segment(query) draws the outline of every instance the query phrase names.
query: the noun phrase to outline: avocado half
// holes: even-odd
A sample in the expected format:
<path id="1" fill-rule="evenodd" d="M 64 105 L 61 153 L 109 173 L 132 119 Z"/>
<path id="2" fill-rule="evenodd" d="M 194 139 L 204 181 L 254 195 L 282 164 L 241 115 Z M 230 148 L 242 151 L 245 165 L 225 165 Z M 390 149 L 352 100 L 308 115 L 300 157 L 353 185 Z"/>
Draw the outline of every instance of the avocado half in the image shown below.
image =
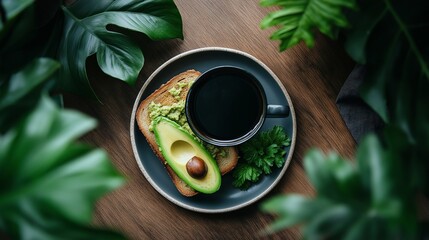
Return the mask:
<path id="1" fill-rule="evenodd" d="M 185 183 L 198 192 L 209 194 L 216 192 L 220 188 L 221 182 L 221 174 L 216 161 L 198 141 L 181 127 L 181 126 L 165 117 L 157 117 L 154 122 L 154 132 L 157 143 L 164 158 L 173 170 Z M 205 163 L 207 170 L 205 176 L 197 178 L 190 175 L 187 170 L 186 165 L 193 157 L 198 157 Z"/>

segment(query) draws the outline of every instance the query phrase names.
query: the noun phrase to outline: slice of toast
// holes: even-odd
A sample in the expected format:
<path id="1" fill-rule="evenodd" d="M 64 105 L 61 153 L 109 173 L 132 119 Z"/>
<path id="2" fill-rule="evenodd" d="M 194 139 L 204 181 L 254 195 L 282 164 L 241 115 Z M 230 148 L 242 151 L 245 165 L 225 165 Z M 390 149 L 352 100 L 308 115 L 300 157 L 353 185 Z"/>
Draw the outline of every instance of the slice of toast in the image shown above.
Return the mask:
<path id="1" fill-rule="evenodd" d="M 150 129 L 151 122 L 152 120 L 150 116 L 149 105 L 153 102 L 156 104 L 160 104 L 164 106 L 170 106 L 181 100 L 185 100 L 190 84 L 182 84 L 182 88 L 178 95 L 174 96 L 170 92 L 171 89 L 176 87 L 179 82 L 188 83 L 193 81 L 202 74 L 195 70 L 189 70 L 177 75 L 161 86 L 139 104 L 136 114 L 137 125 L 155 154 L 162 162 L 165 166 L 167 171 L 175 186 L 181 194 L 188 197 L 196 195 L 198 192 L 190 187 L 178 177 L 172 169 L 167 163 L 159 149 L 155 139 L 154 133 Z M 236 147 L 224 147 L 225 155 L 218 154 L 215 158 L 222 174 L 223 175 L 229 172 L 236 166 L 238 159 L 238 153 Z"/>

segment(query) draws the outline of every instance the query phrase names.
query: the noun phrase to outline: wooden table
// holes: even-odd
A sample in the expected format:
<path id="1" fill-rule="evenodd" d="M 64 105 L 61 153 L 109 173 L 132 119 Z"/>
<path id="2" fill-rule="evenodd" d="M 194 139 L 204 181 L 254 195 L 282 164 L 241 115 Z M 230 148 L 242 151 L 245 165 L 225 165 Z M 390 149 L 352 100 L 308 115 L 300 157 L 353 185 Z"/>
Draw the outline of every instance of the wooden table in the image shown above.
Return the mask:
<path id="1" fill-rule="evenodd" d="M 249 53 L 264 62 L 280 79 L 290 95 L 296 111 L 297 119 L 297 141 L 291 164 L 279 184 L 263 200 L 278 194 L 289 193 L 299 193 L 311 196 L 315 193 L 305 174 L 302 161 L 306 151 L 312 147 L 318 147 L 324 150 L 334 150 L 346 157 L 352 157 L 355 150 L 355 143 L 344 123 L 335 104 L 336 97 L 343 83 L 353 67 L 353 63 L 344 52 L 339 44 L 318 34 L 316 46 L 309 50 L 303 43 L 282 53 L 278 52 L 278 42 L 270 41 L 269 36 L 273 30 L 261 30 L 258 25 L 264 16 L 276 8 L 261 8 L 257 1 L 248 1 L 226 0 L 221 1 L 203 0 L 181 0 L 176 2 L 183 18 L 184 40 L 178 39 L 152 43 L 143 37 L 139 39 L 146 61 L 136 85 L 131 86 L 102 74 L 92 57 L 88 62 L 89 76 L 102 104 L 79 97 L 67 96 L 65 100 L 66 107 L 77 109 L 99 120 L 99 127 L 84 137 L 83 141 L 104 149 L 109 153 L 114 165 L 127 179 L 126 185 L 102 198 L 96 205 L 94 224 L 118 230 L 131 239 L 253 239 L 274 217 L 263 213 L 259 210 L 259 202 L 238 211 L 220 214 L 206 214 L 193 212 L 177 206 L 164 198 L 150 185 L 141 172 L 135 160 L 130 142 L 129 125 L 133 104 L 138 92 L 151 73 L 163 63 L 175 55 L 196 48 L 213 46 L 233 48 Z M 300 235 L 297 229 L 283 231 L 269 237 L 276 239 L 297 239 Z"/>

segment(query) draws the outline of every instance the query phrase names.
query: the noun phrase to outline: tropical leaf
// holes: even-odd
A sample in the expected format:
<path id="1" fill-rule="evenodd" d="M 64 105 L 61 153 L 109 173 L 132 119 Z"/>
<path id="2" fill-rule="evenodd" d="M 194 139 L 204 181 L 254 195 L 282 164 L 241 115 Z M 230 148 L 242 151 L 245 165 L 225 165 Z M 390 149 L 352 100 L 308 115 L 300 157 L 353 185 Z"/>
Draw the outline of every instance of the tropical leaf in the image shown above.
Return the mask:
<path id="1" fill-rule="evenodd" d="M 364 237 L 370 239 L 389 239 L 399 235 L 407 239 L 414 238 L 418 228 L 416 217 L 417 213 L 412 204 L 414 198 L 409 193 L 401 188 L 402 184 L 397 178 L 400 174 L 400 158 L 392 157 L 390 152 L 384 149 L 375 135 L 370 135 L 363 140 L 358 149 L 356 159 L 358 163 L 357 168 L 349 161 L 341 158 L 335 154 L 325 155 L 318 150 L 310 150 L 305 157 L 305 169 L 317 192 L 317 196 L 313 199 L 293 194 L 275 197 L 266 201 L 262 205 L 262 210 L 279 216 L 266 230 L 270 233 L 289 227 L 303 224 L 302 232 L 305 239 L 360 239 Z"/>
<path id="2" fill-rule="evenodd" d="M 293 226 L 311 220 L 315 214 L 330 206 L 331 204 L 330 202 L 322 200 L 316 200 L 310 199 L 300 195 L 294 194 L 288 194 L 290 195 L 277 196 L 265 201 L 261 206 L 262 211 L 269 213 L 278 215 L 278 219 L 271 224 L 265 229 L 265 233 L 269 234 L 277 232 L 285 228 Z"/>
<path id="3" fill-rule="evenodd" d="M 304 224 L 304 238 L 347 239 L 420 239 L 428 236 L 427 223 L 419 224 L 418 215 L 419 210 L 415 203 L 415 198 L 423 193 L 429 196 L 429 184 L 427 157 L 429 153 L 429 109 L 426 105 L 429 101 L 429 50 L 428 43 L 429 19 L 427 12 L 429 2 L 424 0 L 404 1 L 386 1 L 360 1 L 360 12 L 349 12 L 349 22 L 351 26 L 345 33 L 346 40 L 345 47 L 350 56 L 357 62 L 365 65 L 367 74 L 361 89 L 361 94 L 364 99 L 385 121 L 385 128 L 379 134 L 380 139 L 370 133 L 360 144 L 356 154 L 357 165 L 356 169 L 336 155 L 325 156 L 319 151 L 311 151 L 306 156 L 304 162 L 307 173 L 317 192 L 317 197 L 308 201 L 327 201 L 331 204 L 326 211 L 315 212 L 312 218 L 302 220 L 301 215 L 307 210 L 303 209 L 292 211 L 292 206 L 285 211 L 280 200 L 276 208 L 284 210 L 280 213 L 274 210 L 280 217 L 274 224 L 288 222 L 282 227 L 287 227 L 297 224 Z M 289 29 L 282 29 L 287 33 L 293 26 L 289 25 Z M 283 20 L 277 17 L 277 25 Z M 274 0 L 266 2 L 280 2 Z"/>
<path id="4" fill-rule="evenodd" d="M 6 84 L 2 85 L 2 88 L 0 88 L 0 111 L 8 107 L 16 105 L 18 101 L 24 97 L 36 87 L 51 77 L 60 66 L 59 63 L 53 60 L 45 58 L 36 59 L 21 71 L 12 75 Z"/>
<path id="5" fill-rule="evenodd" d="M 142 0 L 138 1 L 126 0 L 89 2 L 82 0 L 78 0 L 68 7 L 62 7 L 65 14 L 65 26 L 63 38 L 60 47 L 59 57 L 62 64 L 61 74 L 61 84 L 64 89 L 77 93 L 91 95 L 92 90 L 88 81 L 85 64 L 87 58 L 91 55 L 96 54 L 98 64 L 106 74 L 132 84 L 136 81 L 138 74 L 144 63 L 144 57 L 138 45 L 129 37 L 125 34 L 109 30 L 108 25 L 114 25 L 124 29 L 143 33 L 153 40 L 176 38 L 182 38 L 182 25 L 180 13 L 172 0 Z"/>
<path id="6" fill-rule="evenodd" d="M 51 59 L 44 58 L 40 58 L 34 60 L 20 71 L 7 78 L 2 79 L 3 84 L 0 85 L 0 133 L 4 132 L 23 115 L 27 113 L 31 109 L 35 107 L 40 96 L 44 85 L 54 74 L 60 67 L 59 63 Z"/>
<path id="7" fill-rule="evenodd" d="M 33 4 L 34 0 L 5 0 L 0 3 L 0 7 L 2 8 L 1 17 L 2 17 L 2 21 L 0 21 L 0 36 L 3 36 L 6 29 L 10 27 L 10 23 L 11 25 L 25 10 L 26 9 Z"/>
<path id="8" fill-rule="evenodd" d="M 309 180 L 311 181 L 317 192 L 319 194 L 332 199 L 336 199 L 339 201 L 353 201 L 356 191 L 363 192 L 359 187 L 359 178 L 355 168 L 342 158 L 333 152 L 326 156 L 318 150 L 314 149 L 309 151 L 308 152 L 304 160 L 304 164 Z"/>
<path id="9" fill-rule="evenodd" d="M 61 31 L 58 27 L 62 24 L 61 17 L 57 14 L 60 4 L 60 0 L 30 1 L 32 0 L 7 0 L 2 2 L 5 18 L 5 22 L 0 25 L 0 57 L 1 61 L 0 68 L 0 75 L 11 74 L 20 70 L 26 65 L 30 63 L 35 57 L 54 57 L 52 53 L 47 51 L 53 43 L 58 44 Z M 43 11 L 37 11 L 37 9 L 43 9 Z"/>
<path id="10" fill-rule="evenodd" d="M 357 62 L 364 63 L 368 69 L 368 74 L 361 91 L 362 97 L 382 118 L 387 123 L 400 121 L 404 131 L 411 134 L 412 122 L 405 123 L 404 118 L 415 112 L 427 115 L 427 111 L 416 111 L 421 101 L 428 101 L 427 94 L 420 93 L 418 89 L 426 89 L 429 78 L 429 48 L 426 44 L 429 40 L 427 33 L 429 29 L 429 18 L 424 10 L 429 6 L 428 1 L 414 1 L 410 3 L 383 1 L 375 3 L 368 1 L 362 1 L 361 8 L 361 13 L 350 14 L 350 21 L 353 26 L 346 33 L 347 39 L 345 43 L 346 50 Z M 403 91 L 405 86 L 407 90 Z"/>
<path id="11" fill-rule="evenodd" d="M 429 154 L 429 111 L 427 105 L 429 99 L 429 46 L 425 43 L 429 42 L 429 18 L 425 11 L 429 6 L 429 2 L 415 0 L 411 2 L 401 2 L 381 1 L 375 4 L 370 1 L 363 1 L 361 7 L 362 14 L 350 14 L 350 22 L 354 27 L 347 31 L 345 46 L 347 51 L 355 60 L 365 64 L 367 71 L 361 90 L 361 96 L 382 118 L 386 123 L 385 139 L 389 144 L 389 148 L 396 149 L 396 156 L 400 156 L 407 165 L 401 166 L 411 174 L 403 176 L 409 184 L 403 188 L 429 193 L 428 177 L 426 173 L 429 169 L 426 158 Z"/>
<path id="12" fill-rule="evenodd" d="M 337 27 L 343 28 L 348 26 L 348 22 L 343 12 L 344 9 L 355 9 L 356 5 L 354 0 L 261 0 L 260 3 L 264 7 L 276 5 L 282 8 L 277 11 L 269 13 L 261 22 L 261 28 L 265 29 L 269 27 L 276 26 L 280 27 L 271 36 L 271 40 L 280 40 L 280 52 L 303 41 L 310 47 L 314 46 L 315 39 L 314 34 L 316 29 L 328 36 L 332 38 L 336 37 Z"/>
<path id="13" fill-rule="evenodd" d="M 80 236 L 89 239 L 104 231 L 92 230 L 86 226 L 91 222 L 92 211 L 95 201 L 101 196 L 123 184 L 123 179 L 114 169 L 104 151 L 73 142 L 97 124 L 94 120 L 74 111 L 58 109 L 52 101 L 45 97 L 43 97 L 33 112 L 0 137 L 0 231 L 5 233 L 13 239 L 27 239 L 31 238 L 50 239 L 66 239 Z"/>

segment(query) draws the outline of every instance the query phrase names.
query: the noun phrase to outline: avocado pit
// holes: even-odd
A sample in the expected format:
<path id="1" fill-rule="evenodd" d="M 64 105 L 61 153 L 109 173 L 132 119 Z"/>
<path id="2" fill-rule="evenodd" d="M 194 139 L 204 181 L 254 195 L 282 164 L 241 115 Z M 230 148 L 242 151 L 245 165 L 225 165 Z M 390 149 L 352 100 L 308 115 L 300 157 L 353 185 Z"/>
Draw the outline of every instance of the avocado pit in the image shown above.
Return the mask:
<path id="1" fill-rule="evenodd" d="M 186 169 L 189 175 L 194 178 L 199 179 L 200 179 L 206 176 L 207 172 L 207 166 L 205 162 L 200 158 L 196 156 L 193 156 L 186 164 Z"/>

